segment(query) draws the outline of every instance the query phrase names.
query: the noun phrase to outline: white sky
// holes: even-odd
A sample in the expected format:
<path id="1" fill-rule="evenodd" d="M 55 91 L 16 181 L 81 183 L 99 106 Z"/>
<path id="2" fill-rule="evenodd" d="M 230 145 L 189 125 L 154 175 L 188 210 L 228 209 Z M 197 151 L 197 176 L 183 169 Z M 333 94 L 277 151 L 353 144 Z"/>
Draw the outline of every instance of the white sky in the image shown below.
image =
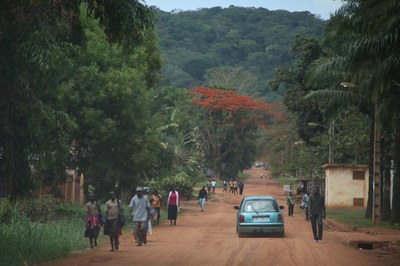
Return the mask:
<path id="1" fill-rule="evenodd" d="M 279 9 L 291 11 L 308 11 L 316 15 L 318 15 L 323 19 L 329 19 L 331 13 L 334 13 L 342 4 L 342 0 L 142 0 L 147 6 L 155 6 L 164 11 L 170 12 L 175 9 L 185 10 L 195 10 L 201 8 L 207 8 L 219 6 L 224 8 L 232 5 L 240 7 L 256 7 L 254 8 L 262 7 L 271 10 L 275 10 Z"/>

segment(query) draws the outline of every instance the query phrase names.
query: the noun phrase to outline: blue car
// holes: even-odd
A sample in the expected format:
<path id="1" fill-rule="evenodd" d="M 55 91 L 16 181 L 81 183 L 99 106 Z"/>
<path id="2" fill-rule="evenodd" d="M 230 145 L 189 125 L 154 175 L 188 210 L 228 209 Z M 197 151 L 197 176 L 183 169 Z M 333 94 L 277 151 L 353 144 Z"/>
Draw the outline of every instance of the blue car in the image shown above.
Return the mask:
<path id="1" fill-rule="evenodd" d="M 284 226 L 284 218 L 281 210 L 285 208 L 283 206 L 279 206 L 277 201 L 275 197 L 271 196 L 248 196 L 244 197 L 240 205 L 234 208 L 238 210 L 237 215 L 237 225 L 236 229 L 239 237 L 243 237 L 247 233 L 273 233 L 278 235 L 283 238 L 285 233 Z"/>

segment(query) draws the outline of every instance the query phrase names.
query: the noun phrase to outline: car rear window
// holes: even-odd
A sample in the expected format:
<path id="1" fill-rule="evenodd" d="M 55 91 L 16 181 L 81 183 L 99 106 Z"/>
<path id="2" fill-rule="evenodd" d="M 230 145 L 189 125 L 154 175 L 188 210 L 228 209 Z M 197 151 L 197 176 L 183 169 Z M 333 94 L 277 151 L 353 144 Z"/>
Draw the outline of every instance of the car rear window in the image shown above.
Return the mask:
<path id="1" fill-rule="evenodd" d="M 260 212 L 278 212 L 279 210 L 278 206 L 274 200 L 268 199 L 255 199 L 253 200 L 248 200 L 244 203 L 242 211 L 245 212 L 255 212 L 253 211 Z"/>

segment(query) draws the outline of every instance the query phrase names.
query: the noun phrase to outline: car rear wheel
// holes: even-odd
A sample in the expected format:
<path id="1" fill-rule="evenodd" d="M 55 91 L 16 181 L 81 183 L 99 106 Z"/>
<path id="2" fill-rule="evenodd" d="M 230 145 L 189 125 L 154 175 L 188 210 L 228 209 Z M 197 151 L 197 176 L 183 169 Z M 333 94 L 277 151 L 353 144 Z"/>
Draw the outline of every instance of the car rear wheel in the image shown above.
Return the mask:
<path id="1" fill-rule="evenodd" d="M 279 237 L 284 238 L 285 236 L 285 232 L 284 231 L 279 233 Z"/>
<path id="2" fill-rule="evenodd" d="M 242 232 L 238 232 L 238 236 L 239 238 L 243 238 L 244 237 L 244 233 Z"/>

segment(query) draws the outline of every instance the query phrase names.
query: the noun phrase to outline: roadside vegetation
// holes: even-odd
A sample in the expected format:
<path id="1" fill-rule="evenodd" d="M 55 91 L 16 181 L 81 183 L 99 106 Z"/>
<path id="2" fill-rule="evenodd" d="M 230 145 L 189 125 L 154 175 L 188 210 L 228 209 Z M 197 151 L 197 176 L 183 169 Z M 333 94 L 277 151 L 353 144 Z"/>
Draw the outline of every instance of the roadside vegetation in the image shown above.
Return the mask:
<path id="1" fill-rule="evenodd" d="M 365 218 L 365 214 L 366 208 L 361 207 L 355 208 L 331 208 L 327 209 L 327 215 L 329 218 L 344 224 L 350 225 L 356 228 L 369 227 L 379 227 L 393 229 L 400 230 L 400 227 L 397 225 L 392 225 L 388 222 L 381 222 L 380 224 L 376 225 L 373 224 L 371 219 Z"/>

